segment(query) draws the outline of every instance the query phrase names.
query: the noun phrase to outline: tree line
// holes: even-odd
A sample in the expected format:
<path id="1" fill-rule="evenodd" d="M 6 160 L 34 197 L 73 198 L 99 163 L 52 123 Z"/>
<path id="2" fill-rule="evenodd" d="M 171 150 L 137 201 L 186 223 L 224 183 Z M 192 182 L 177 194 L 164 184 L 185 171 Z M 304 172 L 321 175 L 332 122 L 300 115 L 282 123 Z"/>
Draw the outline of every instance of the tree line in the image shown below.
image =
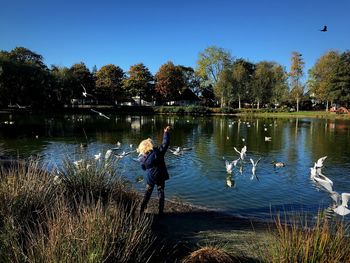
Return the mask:
<path id="1" fill-rule="evenodd" d="M 302 54 L 295 52 L 291 52 L 291 64 L 288 72 L 283 66 L 275 62 L 265 61 L 253 63 L 245 59 L 233 57 L 227 50 L 215 46 L 211 46 L 199 53 L 196 69 L 180 65 L 175 65 L 170 61 L 161 66 L 154 76 L 143 63 L 132 65 L 127 72 L 113 64 L 104 65 L 99 70 L 95 65 L 91 71 L 83 62 L 74 64 L 70 67 L 48 66 L 43 63 L 43 56 L 23 47 L 17 47 L 10 51 L 0 51 L 0 107 L 6 107 L 10 105 L 23 105 L 38 109 L 59 108 L 72 103 L 72 99 L 79 99 L 86 102 L 92 101 L 102 104 L 114 104 L 118 102 L 125 101 L 132 97 L 137 97 L 139 101 L 143 100 L 159 104 L 178 99 L 185 90 L 189 89 L 202 98 L 202 103 L 208 106 L 233 107 L 240 108 L 247 104 L 257 108 L 269 106 L 278 107 L 284 104 L 295 106 L 298 111 L 300 105 L 304 105 L 306 100 L 327 108 L 334 103 L 349 107 L 350 97 L 350 51 L 344 52 L 330 51 L 319 58 L 309 72 L 307 81 L 303 81 L 304 73 L 304 63 Z"/>

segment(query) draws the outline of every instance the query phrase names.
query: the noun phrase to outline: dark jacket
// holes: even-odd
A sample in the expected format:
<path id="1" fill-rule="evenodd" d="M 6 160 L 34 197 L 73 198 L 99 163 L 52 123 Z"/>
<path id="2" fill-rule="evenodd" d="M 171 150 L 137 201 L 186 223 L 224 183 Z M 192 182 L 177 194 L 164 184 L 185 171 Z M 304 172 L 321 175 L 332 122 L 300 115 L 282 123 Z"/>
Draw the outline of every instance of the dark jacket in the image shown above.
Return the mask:
<path id="1" fill-rule="evenodd" d="M 146 155 L 142 157 L 140 161 L 142 169 L 147 171 L 147 179 L 146 177 L 147 184 L 151 185 L 164 183 L 164 181 L 169 179 L 169 175 L 165 163 L 164 156 L 169 146 L 169 142 L 170 138 L 169 136 L 169 132 L 164 132 L 162 144 L 158 147 L 154 147 L 152 151 Z"/>

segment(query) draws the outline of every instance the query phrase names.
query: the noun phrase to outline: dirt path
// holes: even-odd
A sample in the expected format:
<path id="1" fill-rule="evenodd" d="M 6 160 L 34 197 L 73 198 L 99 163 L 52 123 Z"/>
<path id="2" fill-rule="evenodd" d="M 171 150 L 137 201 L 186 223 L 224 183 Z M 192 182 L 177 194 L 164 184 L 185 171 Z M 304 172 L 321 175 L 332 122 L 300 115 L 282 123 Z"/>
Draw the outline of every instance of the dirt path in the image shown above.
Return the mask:
<path id="1" fill-rule="evenodd" d="M 268 227 L 267 223 L 261 222 L 252 222 L 251 220 L 235 217 L 193 206 L 189 204 L 166 200 L 165 207 L 165 212 L 162 217 L 158 217 L 157 212 L 157 199 L 152 199 L 146 213 L 153 214 L 154 218 L 153 229 L 157 236 L 165 240 L 174 246 L 174 253 L 179 255 L 189 253 L 201 247 L 210 245 L 224 249 L 231 254 L 244 259 L 240 262 L 255 262 L 254 259 L 258 257 L 253 248 L 263 241 L 266 236 L 266 231 Z"/>

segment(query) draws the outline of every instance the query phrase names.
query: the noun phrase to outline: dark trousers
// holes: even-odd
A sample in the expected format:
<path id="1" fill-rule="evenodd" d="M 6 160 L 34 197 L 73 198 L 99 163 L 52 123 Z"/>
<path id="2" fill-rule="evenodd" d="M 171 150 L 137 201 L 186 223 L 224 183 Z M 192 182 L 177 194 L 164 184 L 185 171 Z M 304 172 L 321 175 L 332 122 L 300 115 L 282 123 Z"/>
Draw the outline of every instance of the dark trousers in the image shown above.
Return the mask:
<path id="1" fill-rule="evenodd" d="M 165 195 L 164 191 L 165 187 L 165 182 L 163 182 L 158 184 L 157 183 L 158 196 L 159 200 L 159 204 L 158 208 L 159 214 L 163 214 L 164 208 Z M 154 185 L 147 184 L 146 187 L 143 200 L 141 205 L 140 212 L 143 213 L 146 208 L 151 196 L 155 185 L 153 184 Z"/>

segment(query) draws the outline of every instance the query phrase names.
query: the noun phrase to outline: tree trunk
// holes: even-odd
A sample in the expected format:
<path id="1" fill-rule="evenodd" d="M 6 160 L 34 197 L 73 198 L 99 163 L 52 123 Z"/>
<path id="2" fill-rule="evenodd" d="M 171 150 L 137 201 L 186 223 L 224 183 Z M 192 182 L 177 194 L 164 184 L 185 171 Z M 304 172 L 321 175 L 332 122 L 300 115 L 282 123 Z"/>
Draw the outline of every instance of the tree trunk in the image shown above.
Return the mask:
<path id="1" fill-rule="evenodd" d="M 326 112 L 330 111 L 329 110 L 329 101 L 327 99 L 326 104 Z"/>
<path id="2" fill-rule="evenodd" d="M 297 107 L 296 111 L 299 112 L 299 97 L 297 97 Z"/>
<path id="3" fill-rule="evenodd" d="M 239 104 L 239 111 L 241 108 L 241 102 L 240 95 L 238 96 Z"/>
<path id="4" fill-rule="evenodd" d="M 259 99 L 258 101 L 257 99 L 257 109 L 259 109 L 260 103 Z"/>

